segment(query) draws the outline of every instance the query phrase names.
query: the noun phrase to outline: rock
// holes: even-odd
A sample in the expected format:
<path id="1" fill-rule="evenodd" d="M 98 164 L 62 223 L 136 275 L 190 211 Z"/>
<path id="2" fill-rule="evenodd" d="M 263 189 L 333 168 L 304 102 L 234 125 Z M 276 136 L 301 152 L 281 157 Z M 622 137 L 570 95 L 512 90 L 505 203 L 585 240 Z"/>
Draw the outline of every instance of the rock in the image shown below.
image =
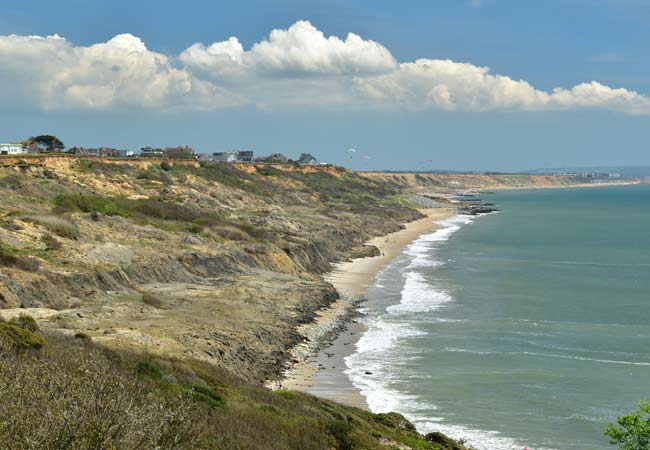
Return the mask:
<path id="1" fill-rule="evenodd" d="M 186 235 L 182 240 L 183 244 L 198 245 L 202 245 L 204 244 L 203 240 L 196 236 L 189 234 L 191 235 Z"/>
<path id="2" fill-rule="evenodd" d="M 441 433 L 437 432 L 433 432 L 426 435 L 425 439 L 433 443 L 440 444 L 444 450 L 466 450 L 463 446 Z"/>
<path id="3" fill-rule="evenodd" d="M 488 206 L 480 205 L 478 206 L 465 206 L 459 209 L 459 212 L 462 214 L 474 216 L 484 214 L 500 211 L 498 209 Z"/>

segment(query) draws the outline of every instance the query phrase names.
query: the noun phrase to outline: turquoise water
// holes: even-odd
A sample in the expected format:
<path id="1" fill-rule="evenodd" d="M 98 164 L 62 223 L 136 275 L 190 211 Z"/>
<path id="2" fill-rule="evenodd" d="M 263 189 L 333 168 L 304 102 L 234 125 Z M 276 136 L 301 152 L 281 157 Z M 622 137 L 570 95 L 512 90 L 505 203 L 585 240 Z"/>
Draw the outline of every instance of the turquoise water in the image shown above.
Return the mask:
<path id="1" fill-rule="evenodd" d="M 569 449 L 594 450 L 611 448 L 602 429 L 619 415 L 633 409 L 638 400 L 650 397 L 650 185 L 622 187 L 502 192 L 485 198 L 498 204 L 501 212 L 476 218 L 460 217 L 441 223 L 442 229 L 431 235 L 421 237 L 379 275 L 368 293 L 368 332 L 359 340 L 356 353 L 346 359 L 348 375 L 375 411 L 398 410 L 414 421 L 421 431 L 439 430 L 468 441 L 478 449 Z"/>

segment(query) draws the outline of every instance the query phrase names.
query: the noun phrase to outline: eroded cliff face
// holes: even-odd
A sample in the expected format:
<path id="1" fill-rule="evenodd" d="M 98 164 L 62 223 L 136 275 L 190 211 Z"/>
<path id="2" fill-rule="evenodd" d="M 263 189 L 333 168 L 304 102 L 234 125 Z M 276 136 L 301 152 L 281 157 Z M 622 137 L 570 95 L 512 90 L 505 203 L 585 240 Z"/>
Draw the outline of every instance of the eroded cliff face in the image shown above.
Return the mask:
<path id="1" fill-rule="evenodd" d="M 359 172 L 360 175 L 374 181 L 388 183 L 408 189 L 430 190 L 437 192 L 452 192 L 462 190 L 473 190 L 478 189 L 485 190 L 494 189 L 545 188 L 568 187 L 595 184 L 587 180 L 566 175 L 542 175 L 520 174 L 475 174 L 453 173 L 419 173 L 397 172 Z M 618 181 L 614 180 L 608 184 L 629 183 L 629 181 Z"/>
<path id="2" fill-rule="evenodd" d="M 336 260 L 373 251 L 362 245 L 369 237 L 397 230 L 403 223 L 422 216 L 401 199 L 398 188 L 389 183 L 367 179 L 345 169 L 288 166 L 205 164 L 181 161 L 165 163 L 156 160 L 116 161 L 64 158 L 43 158 L 0 168 L 0 307 L 5 317 L 26 310 L 46 327 L 70 334 L 86 333 L 99 343 L 171 356 L 200 358 L 223 366 L 254 382 L 276 377 L 289 349 L 299 339 L 295 329 L 337 298 L 337 292 L 319 276 Z"/>

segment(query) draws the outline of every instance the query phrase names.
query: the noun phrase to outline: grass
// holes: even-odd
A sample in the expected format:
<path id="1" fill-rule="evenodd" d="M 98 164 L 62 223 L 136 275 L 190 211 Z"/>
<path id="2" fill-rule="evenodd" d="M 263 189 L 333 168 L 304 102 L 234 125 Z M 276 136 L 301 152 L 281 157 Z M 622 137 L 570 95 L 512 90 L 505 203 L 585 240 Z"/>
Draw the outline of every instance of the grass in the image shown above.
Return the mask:
<path id="1" fill-rule="evenodd" d="M 246 450 L 356 450 L 389 449 L 402 445 L 421 450 L 465 450 L 452 440 L 440 445 L 418 434 L 410 423 L 399 414 L 375 414 L 296 392 L 282 391 L 272 392 L 261 386 L 248 384 L 225 370 L 200 361 L 163 359 L 132 353 L 108 350 L 88 340 L 49 334 L 44 336 L 0 320 L 0 336 L 8 330 L 22 342 L 20 352 L 0 348 L 0 417 L 0 448 L 14 450 L 50 448 L 101 449 L 140 448 Z M 395 447 L 383 445 L 379 442 L 392 442 Z M 36 335 L 41 345 L 32 345 Z"/>
<path id="2" fill-rule="evenodd" d="M 21 256 L 16 249 L 0 244 L 0 265 L 7 267 L 13 267 L 25 271 L 35 272 L 39 270 L 40 266 L 40 261 L 32 256 Z"/>
<path id="3" fill-rule="evenodd" d="M 119 216 L 143 223 L 151 224 L 163 228 L 186 231 L 196 234 L 202 233 L 208 229 L 213 229 L 215 233 L 225 239 L 239 240 L 264 239 L 271 237 L 265 231 L 241 221 L 236 221 L 225 219 L 216 210 L 203 210 L 159 198 L 132 199 L 74 193 L 57 194 L 53 200 L 55 211 L 61 214 L 75 212 L 98 213 L 109 216 Z M 64 224 L 70 226 L 71 222 L 59 219 L 57 228 L 51 226 L 47 228 L 61 236 Z M 57 216 L 47 216 L 53 218 Z M 41 220 L 41 224 L 46 223 Z M 54 223 L 52 219 L 50 225 Z"/>
<path id="4" fill-rule="evenodd" d="M 142 300 L 144 304 L 151 306 L 158 309 L 162 309 L 166 306 L 164 302 L 160 297 L 150 293 L 143 293 L 142 296 Z"/>
<path id="5" fill-rule="evenodd" d="M 79 236 L 79 229 L 76 223 L 75 223 L 70 219 L 65 218 L 60 215 L 54 215 L 40 214 L 38 215 L 28 215 L 23 217 L 23 220 L 45 227 L 46 229 L 59 236 L 70 239 L 77 239 Z"/>

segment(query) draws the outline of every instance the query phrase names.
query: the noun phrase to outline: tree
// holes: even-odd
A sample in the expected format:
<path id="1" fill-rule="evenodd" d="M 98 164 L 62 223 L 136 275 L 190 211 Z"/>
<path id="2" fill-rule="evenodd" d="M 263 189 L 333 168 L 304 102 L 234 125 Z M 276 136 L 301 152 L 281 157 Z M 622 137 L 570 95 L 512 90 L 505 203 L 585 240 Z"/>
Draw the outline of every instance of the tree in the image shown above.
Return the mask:
<path id="1" fill-rule="evenodd" d="M 41 135 L 32 137 L 27 140 L 28 145 L 33 145 L 39 150 L 47 152 L 58 152 L 63 150 L 64 146 L 63 142 L 55 136 L 51 135 Z"/>
<path id="2" fill-rule="evenodd" d="M 626 415 L 618 417 L 617 424 L 610 424 L 605 431 L 605 435 L 610 437 L 612 444 L 619 445 L 620 450 L 650 450 L 650 401 L 641 401 L 638 405 L 638 410 Z"/>

